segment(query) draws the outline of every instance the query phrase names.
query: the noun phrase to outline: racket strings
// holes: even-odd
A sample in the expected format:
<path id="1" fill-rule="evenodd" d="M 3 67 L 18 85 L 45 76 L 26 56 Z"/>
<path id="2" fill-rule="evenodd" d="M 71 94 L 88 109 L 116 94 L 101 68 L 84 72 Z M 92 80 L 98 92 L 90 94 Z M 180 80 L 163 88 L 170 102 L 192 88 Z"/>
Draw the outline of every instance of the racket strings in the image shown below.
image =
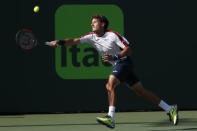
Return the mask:
<path id="1" fill-rule="evenodd" d="M 23 30 L 18 31 L 16 35 L 16 42 L 20 47 L 21 48 L 25 50 L 29 50 L 32 49 L 37 46 L 38 43 L 36 38 L 32 31 L 27 29 L 23 29 Z"/>

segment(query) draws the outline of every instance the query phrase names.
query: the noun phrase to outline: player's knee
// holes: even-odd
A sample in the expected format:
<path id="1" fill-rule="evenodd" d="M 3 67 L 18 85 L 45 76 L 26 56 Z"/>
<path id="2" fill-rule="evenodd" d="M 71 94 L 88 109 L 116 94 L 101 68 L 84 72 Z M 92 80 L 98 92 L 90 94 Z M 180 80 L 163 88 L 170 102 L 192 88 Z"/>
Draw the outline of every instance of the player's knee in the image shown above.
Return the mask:
<path id="1" fill-rule="evenodd" d="M 145 94 L 145 90 L 143 86 L 139 83 L 139 84 L 134 85 L 132 88 L 133 91 L 139 96 L 143 96 Z"/>
<path id="2" fill-rule="evenodd" d="M 134 92 L 139 96 L 143 96 L 144 94 L 144 90 L 140 89 L 134 89 Z"/>
<path id="3" fill-rule="evenodd" d="M 113 84 L 107 83 L 106 86 L 107 91 L 111 92 L 112 91 L 114 90 L 115 86 Z"/>
<path id="4" fill-rule="evenodd" d="M 107 91 L 109 87 L 108 88 L 109 84 L 107 82 L 106 87 Z"/>

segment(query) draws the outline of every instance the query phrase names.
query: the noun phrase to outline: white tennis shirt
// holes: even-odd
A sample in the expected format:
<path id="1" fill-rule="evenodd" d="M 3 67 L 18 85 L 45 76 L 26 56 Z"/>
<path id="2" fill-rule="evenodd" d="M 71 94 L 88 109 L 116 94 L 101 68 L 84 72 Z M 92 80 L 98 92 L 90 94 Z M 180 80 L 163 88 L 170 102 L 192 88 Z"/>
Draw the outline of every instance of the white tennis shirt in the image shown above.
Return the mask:
<path id="1" fill-rule="evenodd" d="M 129 43 L 126 38 L 125 38 L 118 33 L 116 32 L 114 32 L 110 30 L 108 30 L 108 32 L 107 30 L 103 36 L 99 37 L 93 32 L 91 32 L 85 35 L 80 37 L 80 43 L 87 43 L 91 44 L 102 56 L 105 53 L 112 55 L 115 55 L 119 53 L 124 47 L 129 45 Z M 114 63 L 112 62 L 111 62 L 112 64 Z"/>

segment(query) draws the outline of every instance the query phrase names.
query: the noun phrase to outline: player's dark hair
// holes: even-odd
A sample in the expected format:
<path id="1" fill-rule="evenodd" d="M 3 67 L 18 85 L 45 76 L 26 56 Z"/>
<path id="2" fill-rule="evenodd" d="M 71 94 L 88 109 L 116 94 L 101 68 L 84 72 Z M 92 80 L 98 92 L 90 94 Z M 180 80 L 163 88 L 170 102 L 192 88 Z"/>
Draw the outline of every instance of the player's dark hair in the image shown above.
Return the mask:
<path id="1" fill-rule="evenodd" d="M 95 15 L 91 17 L 93 18 L 91 19 L 97 19 L 101 22 L 104 23 L 104 30 L 106 31 L 108 28 L 109 23 L 108 19 L 104 16 L 100 15 Z"/>

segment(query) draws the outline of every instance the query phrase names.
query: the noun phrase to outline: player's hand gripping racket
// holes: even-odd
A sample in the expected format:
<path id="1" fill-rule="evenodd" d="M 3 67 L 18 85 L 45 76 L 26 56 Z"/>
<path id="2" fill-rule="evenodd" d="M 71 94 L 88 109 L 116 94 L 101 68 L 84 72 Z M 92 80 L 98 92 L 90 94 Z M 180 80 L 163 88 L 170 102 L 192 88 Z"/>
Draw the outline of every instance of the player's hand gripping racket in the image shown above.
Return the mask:
<path id="1" fill-rule="evenodd" d="M 49 41 L 45 42 L 45 45 L 52 47 L 57 47 L 57 41 L 52 41 L 48 42 Z"/>
<path id="2" fill-rule="evenodd" d="M 34 48 L 38 45 L 38 41 L 35 36 L 33 32 L 31 31 L 33 30 L 27 29 L 23 29 L 19 30 L 16 34 L 16 42 L 19 47 L 24 50 L 30 50 Z"/>

